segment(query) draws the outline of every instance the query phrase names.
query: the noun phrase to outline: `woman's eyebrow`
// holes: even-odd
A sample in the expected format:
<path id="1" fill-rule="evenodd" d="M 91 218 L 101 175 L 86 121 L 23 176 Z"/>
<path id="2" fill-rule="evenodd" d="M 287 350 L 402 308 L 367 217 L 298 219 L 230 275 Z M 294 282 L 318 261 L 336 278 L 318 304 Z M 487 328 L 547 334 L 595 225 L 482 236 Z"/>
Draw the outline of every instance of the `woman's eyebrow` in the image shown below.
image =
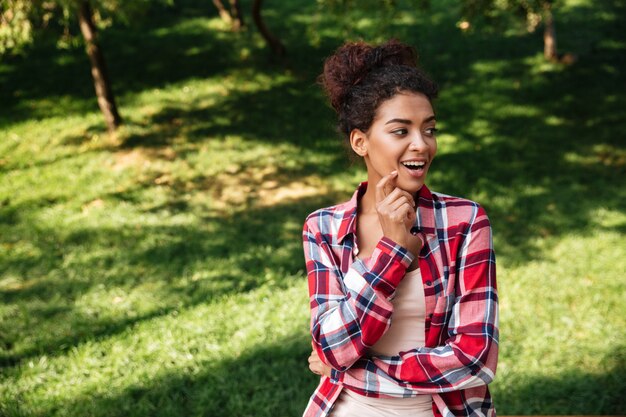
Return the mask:
<path id="1" fill-rule="evenodd" d="M 393 123 L 399 123 L 408 124 L 412 124 L 412 121 L 408 119 L 403 119 L 395 118 L 386 122 L 385 125 Z"/>
<path id="2" fill-rule="evenodd" d="M 401 123 L 410 125 L 412 122 L 411 120 L 407 119 L 393 118 L 395 119 L 391 119 L 385 123 L 385 125 L 393 123 Z M 435 115 L 431 115 L 422 121 L 422 123 L 425 123 L 436 120 L 436 119 Z"/>

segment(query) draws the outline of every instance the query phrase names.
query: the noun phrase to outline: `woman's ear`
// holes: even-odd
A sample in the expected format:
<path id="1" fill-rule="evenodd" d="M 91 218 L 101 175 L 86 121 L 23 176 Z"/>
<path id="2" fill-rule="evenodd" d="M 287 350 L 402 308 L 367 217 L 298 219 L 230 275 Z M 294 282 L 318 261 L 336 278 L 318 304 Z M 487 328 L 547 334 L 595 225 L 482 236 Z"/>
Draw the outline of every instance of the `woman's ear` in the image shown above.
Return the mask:
<path id="1" fill-rule="evenodd" d="M 350 134 L 350 143 L 352 148 L 357 155 L 363 157 L 367 155 L 367 138 L 366 134 L 359 129 L 353 129 Z"/>

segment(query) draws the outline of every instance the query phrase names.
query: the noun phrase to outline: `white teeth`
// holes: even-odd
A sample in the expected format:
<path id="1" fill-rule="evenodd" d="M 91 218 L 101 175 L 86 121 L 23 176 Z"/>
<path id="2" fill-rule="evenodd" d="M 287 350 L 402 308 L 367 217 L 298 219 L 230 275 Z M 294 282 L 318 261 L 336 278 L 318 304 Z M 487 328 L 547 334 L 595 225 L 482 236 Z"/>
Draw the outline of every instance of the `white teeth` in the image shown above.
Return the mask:
<path id="1" fill-rule="evenodd" d="M 410 161 L 406 162 L 403 162 L 403 165 L 408 166 L 418 167 L 422 167 L 426 164 L 424 162 Z"/>

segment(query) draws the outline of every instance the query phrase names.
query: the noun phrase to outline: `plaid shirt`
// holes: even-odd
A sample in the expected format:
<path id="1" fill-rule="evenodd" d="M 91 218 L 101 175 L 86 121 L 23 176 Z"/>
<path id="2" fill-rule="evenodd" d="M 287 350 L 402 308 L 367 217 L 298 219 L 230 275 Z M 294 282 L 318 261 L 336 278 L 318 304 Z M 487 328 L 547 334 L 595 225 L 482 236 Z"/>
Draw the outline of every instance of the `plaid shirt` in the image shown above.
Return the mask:
<path id="1" fill-rule="evenodd" d="M 418 195 L 416 224 L 425 243 L 418 256 L 425 295 L 425 346 L 402 352 L 395 356 L 371 356 L 368 351 L 390 326 L 393 311 L 392 300 L 397 287 L 415 256 L 386 237 L 381 238 L 369 259 L 361 260 L 355 256 L 355 233 L 358 201 L 368 186 L 363 181 L 349 202 L 315 211 L 308 216 L 304 225 L 303 238 L 311 306 L 311 330 L 313 345 L 322 361 L 333 367 L 330 378 L 322 377 L 304 412 L 304 417 L 327 416 L 344 386 L 363 395 L 375 397 L 407 397 L 423 394 L 432 394 L 434 416 L 495 416 L 495 411 L 487 385 L 494 379 L 498 352 L 498 314 L 495 263 L 490 224 L 484 209 L 475 202 L 432 192 L 424 185 Z"/>

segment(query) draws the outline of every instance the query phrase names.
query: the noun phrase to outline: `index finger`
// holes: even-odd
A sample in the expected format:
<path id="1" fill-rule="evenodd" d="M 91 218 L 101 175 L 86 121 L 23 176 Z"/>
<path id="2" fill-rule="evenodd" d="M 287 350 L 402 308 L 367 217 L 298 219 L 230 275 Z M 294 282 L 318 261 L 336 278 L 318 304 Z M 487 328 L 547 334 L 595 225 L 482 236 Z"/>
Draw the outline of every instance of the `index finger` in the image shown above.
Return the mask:
<path id="1" fill-rule="evenodd" d="M 377 183 L 376 188 L 376 201 L 379 202 L 383 200 L 393 190 L 393 186 L 389 185 L 390 180 L 397 175 L 397 171 L 395 170 L 389 174 L 385 176 Z"/>

